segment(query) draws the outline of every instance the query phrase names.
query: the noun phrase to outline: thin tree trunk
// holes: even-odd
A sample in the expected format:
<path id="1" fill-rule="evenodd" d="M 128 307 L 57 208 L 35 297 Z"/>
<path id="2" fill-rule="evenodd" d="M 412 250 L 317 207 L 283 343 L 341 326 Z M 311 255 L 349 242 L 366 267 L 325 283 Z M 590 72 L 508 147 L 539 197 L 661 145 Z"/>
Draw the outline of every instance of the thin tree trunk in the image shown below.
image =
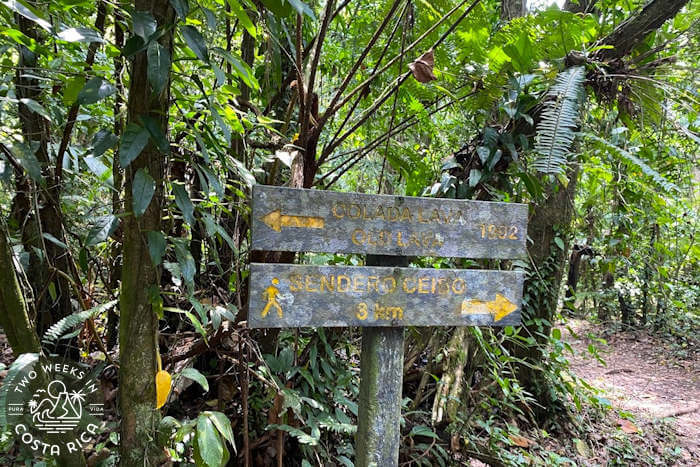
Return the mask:
<path id="1" fill-rule="evenodd" d="M 153 197 L 144 214 L 139 219 L 131 215 L 125 217 L 123 227 L 123 268 L 120 307 L 120 404 L 122 420 L 121 425 L 121 466 L 158 465 L 162 452 L 155 441 L 160 414 L 156 407 L 155 381 L 154 377 L 157 370 L 157 342 L 158 318 L 152 304 L 159 299 L 159 270 L 152 262 L 148 253 L 146 231 L 161 231 L 161 221 L 164 199 L 164 189 L 165 159 L 155 146 L 150 142 L 125 171 L 125 211 L 131 212 L 133 204 L 132 186 L 137 169 L 145 169 L 155 181 L 156 187 Z M 150 116 L 158 123 L 163 133 L 167 135 L 169 98 L 169 85 L 158 95 L 151 91 L 151 86 L 147 78 L 147 57 L 144 51 L 133 57 L 128 104 L 128 121 L 138 123 L 140 116 Z M 160 44 L 172 54 L 172 30 L 168 26 L 174 23 L 174 12 L 168 0 L 136 0 L 134 6 L 136 11 L 145 11 L 151 13 L 160 27 L 165 27 L 165 33 L 159 40 Z"/>
<path id="2" fill-rule="evenodd" d="M 69 253 L 63 247 L 46 239 L 49 235 L 66 245 L 60 201 L 62 181 L 52 166 L 48 150 L 50 136 L 49 122 L 22 102 L 17 107 L 25 144 L 33 151 L 42 168 L 43 187 L 27 180 L 18 182 L 18 190 L 13 205 L 14 223 L 22 229 L 22 239 L 26 251 L 30 253 L 30 263 L 28 275 L 34 293 L 37 331 L 40 335 L 59 319 L 72 313 L 71 297 L 72 291 L 70 283 L 64 276 L 53 272 L 54 268 L 66 274 L 71 275 Z M 42 101 L 39 81 L 35 76 L 39 65 L 38 56 L 24 45 L 19 45 L 20 56 L 15 79 L 17 98 L 22 99 L 27 98 L 38 102 Z M 40 42 L 42 38 L 34 23 L 20 15 L 15 15 L 19 30 L 28 37 Z M 36 250 L 42 252 L 41 257 L 37 255 Z"/>

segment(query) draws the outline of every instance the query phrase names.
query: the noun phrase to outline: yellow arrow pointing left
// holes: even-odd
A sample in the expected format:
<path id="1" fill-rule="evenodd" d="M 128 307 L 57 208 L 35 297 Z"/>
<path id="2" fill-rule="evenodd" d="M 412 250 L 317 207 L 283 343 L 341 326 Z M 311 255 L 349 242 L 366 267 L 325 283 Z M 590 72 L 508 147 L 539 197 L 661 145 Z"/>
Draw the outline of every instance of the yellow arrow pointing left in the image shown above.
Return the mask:
<path id="1" fill-rule="evenodd" d="M 513 312 L 517 309 L 517 306 L 505 297 L 499 293 L 496 296 L 495 300 L 487 302 L 479 300 L 463 300 L 460 311 L 462 315 L 477 314 L 491 314 L 493 317 L 495 322 L 499 321 Z"/>
<path id="2" fill-rule="evenodd" d="M 282 227 L 311 228 L 324 228 L 325 224 L 324 218 L 319 217 L 303 216 L 285 215 L 281 213 L 281 210 L 276 210 L 270 212 L 261 219 L 264 223 L 274 230 L 280 232 Z"/>

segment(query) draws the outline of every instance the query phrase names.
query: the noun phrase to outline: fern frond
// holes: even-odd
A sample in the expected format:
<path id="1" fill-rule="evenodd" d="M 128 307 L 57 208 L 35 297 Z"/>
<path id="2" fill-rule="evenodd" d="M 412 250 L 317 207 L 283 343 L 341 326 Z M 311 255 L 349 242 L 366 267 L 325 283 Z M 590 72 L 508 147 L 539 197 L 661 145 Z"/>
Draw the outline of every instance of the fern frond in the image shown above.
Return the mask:
<path id="1" fill-rule="evenodd" d="M 49 328 L 44 334 L 41 341 L 45 344 L 49 344 L 54 343 L 69 330 L 75 326 L 82 323 L 91 318 L 107 310 L 117 304 L 118 300 L 114 300 L 85 311 L 77 312 L 63 318 Z"/>
<path id="2" fill-rule="evenodd" d="M 533 162 L 533 167 L 540 172 L 551 174 L 563 173 L 568 159 L 568 155 L 576 135 L 575 130 L 578 124 L 580 104 L 583 94 L 583 84 L 585 76 L 585 67 L 572 67 L 558 74 L 554 84 L 547 93 L 547 98 L 541 120 L 538 124 L 535 145 L 536 158 Z"/>
<path id="3" fill-rule="evenodd" d="M 665 177 L 649 166 L 642 160 L 628 151 L 615 145 L 596 135 L 588 133 L 581 133 L 585 138 L 593 140 L 599 143 L 608 149 L 617 154 L 627 161 L 638 167 L 646 175 L 653 179 L 655 183 L 669 193 L 676 191 L 677 192 L 681 191 L 679 187 L 665 178 Z"/>
<path id="4" fill-rule="evenodd" d="M 4 430 L 7 425 L 7 415 L 6 411 L 7 403 L 7 395 L 11 387 L 13 387 L 15 378 L 28 366 L 32 365 L 38 361 L 39 354 L 35 353 L 26 353 L 21 355 L 11 364 L 0 388 L 0 430 Z"/>

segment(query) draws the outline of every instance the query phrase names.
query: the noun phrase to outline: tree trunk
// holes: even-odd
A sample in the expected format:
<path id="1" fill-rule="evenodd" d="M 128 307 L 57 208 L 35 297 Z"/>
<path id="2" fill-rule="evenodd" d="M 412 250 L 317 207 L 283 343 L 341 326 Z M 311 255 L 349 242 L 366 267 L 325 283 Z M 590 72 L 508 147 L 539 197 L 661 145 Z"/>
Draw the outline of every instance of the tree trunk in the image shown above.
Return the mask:
<path id="1" fill-rule="evenodd" d="M 69 282 L 64 276 L 55 273 L 54 269 L 70 275 L 71 271 L 69 253 L 61 246 L 45 239 L 49 235 L 66 245 L 60 202 L 62 181 L 58 169 L 60 161 L 56 162 L 55 171 L 48 153 L 49 134 L 49 121 L 20 101 L 18 105 L 18 114 L 25 143 L 34 153 L 42 168 L 43 187 L 34 182 L 24 179 L 18 173 L 18 190 L 13 201 L 13 223 L 22 228 L 22 239 L 25 249 L 31 255 L 28 276 L 34 293 L 37 331 L 40 335 L 59 319 L 72 313 L 71 298 L 72 290 Z M 41 103 L 41 89 L 37 78 L 38 56 L 24 45 L 19 45 L 19 60 L 15 79 L 17 99 L 30 99 Z M 42 38 L 33 22 L 19 15 L 14 15 L 20 31 L 40 43 Z M 37 251 L 42 253 L 40 258 Z"/>
<path id="2" fill-rule="evenodd" d="M 144 214 L 137 219 L 133 214 L 125 217 L 123 227 L 123 266 L 120 308 L 120 404 L 122 420 L 121 425 L 121 466 L 158 465 L 162 452 L 155 441 L 160 414 L 156 408 L 155 375 L 157 368 L 157 343 L 158 319 L 153 304 L 159 300 L 159 270 L 152 262 L 148 253 L 146 231 L 161 231 L 161 220 L 164 198 L 165 158 L 150 141 L 144 149 L 125 171 L 125 212 L 132 212 L 133 200 L 132 189 L 135 175 L 138 169 L 145 169 L 156 182 L 155 193 Z M 169 98 L 169 84 L 159 95 L 152 92 L 147 76 L 148 63 L 146 53 L 142 52 L 133 57 L 128 104 L 128 121 L 138 123 L 140 116 L 149 116 L 157 122 L 163 133 L 167 135 Z M 172 25 L 174 21 L 174 12 L 168 0 L 135 0 L 134 10 L 150 12 L 160 27 L 165 28 L 165 33 L 159 40 L 160 44 L 172 54 Z"/>
<path id="3" fill-rule="evenodd" d="M 526 0 L 502 0 L 501 5 L 501 19 L 508 21 L 512 19 L 520 17 L 526 15 L 527 9 Z"/>
<path id="4" fill-rule="evenodd" d="M 29 319 L 27 308 L 16 274 L 11 247 L 4 228 L 0 226 L 0 325 L 3 329 L 15 356 L 25 353 L 40 352 L 39 340 Z"/>
<path id="5" fill-rule="evenodd" d="M 519 383 L 546 408 L 551 403 L 545 383 L 538 368 L 546 348 L 546 343 L 551 330 L 551 324 L 537 324 L 534 320 L 538 319 L 552 322 L 557 305 L 569 238 L 569 231 L 574 210 L 573 202 L 575 194 L 579 169 L 577 165 L 568 174 L 568 185 L 564 186 L 558 182 L 550 185 L 547 190 L 547 198 L 541 203 L 534 205 L 528 224 L 528 236 L 533 240 L 528 249 L 534 270 L 530 272 L 525 282 L 523 294 L 523 317 L 524 337 L 534 337 L 536 345 L 525 345 L 518 343 L 513 349 L 514 356 L 525 360 L 529 365 L 518 365 L 517 372 Z M 558 237 L 564 243 L 563 250 L 554 239 Z"/>

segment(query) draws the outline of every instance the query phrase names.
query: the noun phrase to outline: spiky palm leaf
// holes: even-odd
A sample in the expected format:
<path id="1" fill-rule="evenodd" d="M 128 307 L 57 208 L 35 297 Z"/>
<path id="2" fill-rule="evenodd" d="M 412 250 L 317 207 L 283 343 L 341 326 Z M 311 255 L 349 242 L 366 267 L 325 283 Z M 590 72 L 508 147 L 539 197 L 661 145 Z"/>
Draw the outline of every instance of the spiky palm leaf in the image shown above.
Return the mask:
<path id="1" fill-rule="evenodd" d="M 6 410 L 7 404 L 7 396 L 11 387 L 14 387 L 15 378 L 28 366 L 32 365 L 39 359 L 39 354 L 35 353 L 20 354 L 17 359 L 12 364 L 8 370 L 7 374 L 4 379 L 3 383 L 0 387 L 0 430 L 5 430 L 8 422 Z"/>
<path id="2" fill-rule="evenodd" d="M 578 125 L 580 104 L 583 94 L 583 84 L 586 70 L 582 67 L 572 67 L 565 70 L 558 75 L 553 86 L 548 91 L 542 118 L 537 127 L 535 146 L 536 156 L 532 166 L 539 172 L 551 174 L 563 173 L 567 163 L 570 150 L 576 135 L 575 130 Z"/>
<path id="3" fill-rule="evenodd" d="M 77 312 L 63 318 L 49 328 L 44 334 L 42 341 L 45 344 L 50 344 L 56 341 L 69 330 L 75 326 L 84 322 L 90 318 L 95 316 L 107 310 L 117 304 L 118 300 L 114 300 L 85 311 Z"/>
<path id="4" fill-rule="evenodd" d="M 613 144 L 603 138 L 593 134 L 587 133 L 583 133 L 583 136 L 587 139 L 594 140 L 612 152 L 620 156 L 625 160 L 641 169 L 644 174 L 652 178 L 654 182 L 664 189 L 668 193 L 681 191 L 678 186 L 668 180 L 663 176 L 649 166 L 642 160 L 628 151 Z"/>

